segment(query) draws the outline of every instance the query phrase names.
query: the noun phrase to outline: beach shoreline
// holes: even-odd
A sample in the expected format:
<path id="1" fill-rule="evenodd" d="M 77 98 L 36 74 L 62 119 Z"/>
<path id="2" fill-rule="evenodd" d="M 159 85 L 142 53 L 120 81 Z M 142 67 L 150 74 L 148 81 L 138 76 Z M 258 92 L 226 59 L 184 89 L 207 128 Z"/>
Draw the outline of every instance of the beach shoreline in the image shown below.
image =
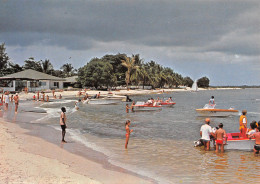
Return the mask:
<path id="1" fill-rule="evenodd" d="M 86 93 L 90 96 L 92 96 L 98 94 L 100 91 L 101 97 L 106 96 L 110 93 L 113 95 L 118 95 L 122 96 L 129 95 L 129 96 L 134 95 L 139 95 L 156 94 L 160 94 L 178 92 L 190 92 L 192 91 L 191 88 L 187 87 L 185 88 L 176 88 L 170 89 L 164 88 L 160 89 L 148 90 L 142 89 L 130 90 L 132 89 L 126 90 L 107 91 L 97 90 L 87 90 Z M 82 89 L 83 90 L 77 89 L 73 89 L 75 90 L 66 91 L 56 90 L 55 94 L 57 97 L 58 100 L 60 94 L 61 96 L 62 94 L 62 98 L 68 98 L 75 97 L 79 97 L 78 92 L 79 94 L 79 91 L 83 92 L 83 95 L 80 96 L 83 97 L 85 91 Z M 33 95 L 37 94 L 33 92 L 26 93 L 23 92 L 19 94 L 20 99 L 23 100 L 33 99 Z M 243 89 L 241 88 L 200 88 L 197 90 L 201 91 L 214 90 L 234 90 Z M 52 93 L 49 89 L 49 91 L 45 91 L 46 94 L 49 94 L 50 99 L 52 99 Z"/>
<path id="2" fill-rule="evenodd" d="M 76 150 L 72 151 L 75 146 L 71 145 L 66 149 L 67 144 L 80 144 L 74 142 L 68 134 L 67 139 L 71 143 L 56 145 L 59 143 L 55 140 L 56 144 L 49 140 L 37 136 L 32 132 L 19 126 L 19 122 L 13 123 L 7 121 L 1 118 L 0 120 L 1 148 L 1 172 L 0 181 L 7 183 L 32 183 L 36 181 L 39 183 L 89 183 L 93 184 L 100 183 L 145 183 L 157 183 L 151 179 L 146 178 L 111 164 L 107 160 L 104 156 L 100 155 L 95 151 L 91 151 L 92 159 L 88 158 L 84 155 Z M 56 134 L 60 139 L 60 134 Z M 15 164 L 19 162 L 19 166 Z M 52 130 L 57 133 L 57 130 Z"/>

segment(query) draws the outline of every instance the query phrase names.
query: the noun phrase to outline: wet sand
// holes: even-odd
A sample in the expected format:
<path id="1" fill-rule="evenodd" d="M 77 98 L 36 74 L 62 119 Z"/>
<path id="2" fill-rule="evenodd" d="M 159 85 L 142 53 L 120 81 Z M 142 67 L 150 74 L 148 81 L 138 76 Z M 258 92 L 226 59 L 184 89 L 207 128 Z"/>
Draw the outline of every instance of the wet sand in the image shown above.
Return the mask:
<path id="1" fill-rule="evenodd" d="M 8 121 L 0 117 L 0 155 L 1 153 L 0 162 L 0 183 L 85 183 L 89 183 L 93 184 L 100 183 L 119 183 L 139 183 L 143 184 L 156 183 L 152 180 L 138 175 L 116 166 L 111 165 L 103 154 L 86 147 L 72 140 L 69 136 L 69 130 L 66 136 L 66 140 L 69 142 L 65 144 L 60 142 L 61 132 L 56 130 L 51 127 L 42 126 L 36 123 L 34 124 L 22 123 L 27 121 L 31 122 L 32 120 L 44 116 L 37 113 L 24 113 L 18 114 L 16 118 L 11 118 L 13 113 L 11 112 L 7 114 Z M 4 111 L 0 111 L 2 116 Z"/>

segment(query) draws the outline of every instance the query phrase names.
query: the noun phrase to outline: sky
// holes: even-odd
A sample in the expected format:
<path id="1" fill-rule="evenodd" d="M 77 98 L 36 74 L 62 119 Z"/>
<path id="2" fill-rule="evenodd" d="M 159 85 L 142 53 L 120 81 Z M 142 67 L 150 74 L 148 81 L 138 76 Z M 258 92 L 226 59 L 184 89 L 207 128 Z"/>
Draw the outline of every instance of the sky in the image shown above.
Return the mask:
<path id="1" fill-rule="evenodd" d="M 210 85 L 260 85 L 260 0 L 145 0 L 75 0 L 71 1 L 65 0 L 46 0 L 42 1 L 28 0 L 0 0 L 0 43 L 5 43 L 6 51 L 12 62 L 22 65 L 27 58 L 33 57 L 37 60 L 49 59 L 57 70 L 65 63 L 71 63 L 76 68 L 82 67 L 94 57 L 101 57 L 107 54 L 125 53 L 129 56 L 137 53 L 146 63 L 152 60 L 166 67 L 170 67 L 176 72 L 196 80 L 205 76 L 210 79 Z"/>

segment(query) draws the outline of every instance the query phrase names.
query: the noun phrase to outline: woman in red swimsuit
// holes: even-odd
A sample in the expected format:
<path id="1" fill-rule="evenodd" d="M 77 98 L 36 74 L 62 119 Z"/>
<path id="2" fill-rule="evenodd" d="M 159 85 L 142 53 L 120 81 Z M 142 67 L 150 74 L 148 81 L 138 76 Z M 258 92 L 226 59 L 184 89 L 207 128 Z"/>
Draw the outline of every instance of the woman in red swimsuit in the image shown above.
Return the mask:
<path id="1" fill-rule="evenodd" d="M 125 124 L 126 134 L 126 138 L 125 149 L 127 149 L 128 142 L 130 137 L 130 133 L 134 130 L 131 129 L 130 131 L 130 120 L 127 120 Z"/>

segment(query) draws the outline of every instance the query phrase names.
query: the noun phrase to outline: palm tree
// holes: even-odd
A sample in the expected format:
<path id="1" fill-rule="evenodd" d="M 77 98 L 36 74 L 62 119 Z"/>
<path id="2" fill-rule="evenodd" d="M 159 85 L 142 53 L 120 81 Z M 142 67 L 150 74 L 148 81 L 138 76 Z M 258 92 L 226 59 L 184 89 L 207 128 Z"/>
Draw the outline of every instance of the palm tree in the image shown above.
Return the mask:
<path id="1" fill-rule="evenodd" d="M 130 82 L 131 72 L 136 69 L 138 68 L 138 67 L 135 62 L 135 57 L 127 57 L 125 56 L 124 60 L 121 60 L 123 66 L 127 68 L 125 81 L 126 81 L 127 88 L 128 90 L 128 85 Z"/>
<path id="2" fill-rule="evenodd" d="M 74 67 L 71 65 L 73 64 L 67 63 L 65 64 L 61 67 L 61 68 L 64 73 L 66 77 L 68 77 L 72 76 L 74 71 L 75 71 Z"/>
<path id="3" fill-rule="evenodd" d="M 49 60 L 45 59 L 45 61 L 41 61 L 42 72 L 47 73 L 45 74 L 50 74 L 53 69 L 53 65 L 51 64 Z"/>

